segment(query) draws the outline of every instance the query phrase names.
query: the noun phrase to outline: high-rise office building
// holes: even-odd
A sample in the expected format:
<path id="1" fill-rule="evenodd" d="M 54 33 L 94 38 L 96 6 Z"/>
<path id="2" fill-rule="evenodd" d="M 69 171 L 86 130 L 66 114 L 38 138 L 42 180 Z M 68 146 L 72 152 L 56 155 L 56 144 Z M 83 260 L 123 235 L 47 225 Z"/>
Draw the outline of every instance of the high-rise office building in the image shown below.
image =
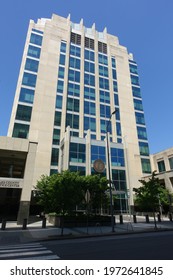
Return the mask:
<path id="1" fill-rule="evenodd" d="M 116 209 L 127 210 L 127 200 L 133 205 L 132 188 L 139 186 L 138 180 L 147 173 L 151 173 L 149 155 L 149 150 L 137 66 L 132 54 L 128 53 L 127 48 L 119 44 L 118 38 L 107 33 L 106 27 L 102 32 L 96 31 L 95 24 L 90 28 L 85 27 L 82 19 L 79 24 L 74 23 L 68 18 L 53 15 L 51 19 L 39 19 L 36 23 L 31 20 L 29 26 L 19 75 L 12 113 L 8 132 L 8 136 L 14 138 L 25 138 L 32 143 L 38 143 L 34 158 L 31 186 L 22 190 L 25 195 L 23 201 L 30 201 L 31 190 L 42 174 L 51 174 L 65 170 L 80 171 L 82 175 L 94 174 L 93 163 L 96 159 L 101 159 L 106 165 L 104 174 L 108 176 L 108 167 L 106 137 L 108 132 L 111 176 L 111 180 L 117 192 L 117 202 Z"/>

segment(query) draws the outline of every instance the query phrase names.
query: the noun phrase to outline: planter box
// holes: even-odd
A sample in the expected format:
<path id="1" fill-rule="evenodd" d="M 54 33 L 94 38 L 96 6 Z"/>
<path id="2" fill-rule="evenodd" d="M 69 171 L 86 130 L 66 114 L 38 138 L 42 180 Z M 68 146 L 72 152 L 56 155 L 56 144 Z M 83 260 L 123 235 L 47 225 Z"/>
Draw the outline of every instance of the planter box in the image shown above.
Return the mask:
<path id="1" fill-rule="evenodd" d="M 111 222 L 111 217 L 109 216 L 88 216 L 90 217 L 84 216 L 64 216 L 64 227 L 70 227 L 68 228 L 77 227 L 95 226 L 99 224 L 101 226 L 110 226 Z M 63 220 L 62 216 L 52 215 L 47 215 L 47 218 L 49 222 L 50 223 L 57 227 L 61 227 Z"/>
<path id="2" fill-rule="evenodd" d="M 61 217 L 56 215 L 46 215 L 46 217 L 48 221 L 48 222 L 57 227 L 60 227 L 61 223 Z"/>

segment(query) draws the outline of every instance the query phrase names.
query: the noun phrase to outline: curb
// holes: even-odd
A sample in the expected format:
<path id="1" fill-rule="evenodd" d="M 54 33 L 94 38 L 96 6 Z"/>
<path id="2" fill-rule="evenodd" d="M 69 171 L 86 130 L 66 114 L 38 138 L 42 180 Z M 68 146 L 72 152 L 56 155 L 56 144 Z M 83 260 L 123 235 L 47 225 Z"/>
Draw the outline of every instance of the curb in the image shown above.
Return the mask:
<path id="1" fill-rule="evenodd" d="M 173 229 L 165 228 L 167 229 L 160 229 L 160 228 L 156 230 L 155 229 L 147 230 L 134 231 L 124 232 L 119 232 L 111 233 L 113 232 L 108 233 L 96 234 L 90 234 L 79 235 L 67 234 L 62 236 L 60 235 L 51 235 L 46 238 L 47 237 L 31 241 L 32 242 L 36 242 L 40 241 L 43 242 L 50 241 L 54 241 L 59 240 L 57 241 L 64 240 L 82 239 L 87 238 L 103 237 L 106 236 L 104 237 L 127 235 L 131 235 L 147 233 L 153 233 L 153 234 L 157 232 L 162 232 L 173 231 Z"/>

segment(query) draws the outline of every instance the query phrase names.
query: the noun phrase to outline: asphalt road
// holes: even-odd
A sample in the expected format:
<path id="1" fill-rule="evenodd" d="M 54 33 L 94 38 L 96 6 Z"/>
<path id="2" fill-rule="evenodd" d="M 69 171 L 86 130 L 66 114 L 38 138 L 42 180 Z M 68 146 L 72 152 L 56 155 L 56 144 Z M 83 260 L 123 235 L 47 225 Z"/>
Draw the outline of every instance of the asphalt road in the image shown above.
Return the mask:
<path id="1" fill-rule="evenodd" d="M 100 237 L 80 238 L 80 239 L 46 241 L 42 242 L 42 243 L 55 254 L 59 256 L 63 260 L 173 260 L 173 232 L 171 231 L 169 232 L 156 232 L 140 234 L 122 235 L 118 236 Z"/>

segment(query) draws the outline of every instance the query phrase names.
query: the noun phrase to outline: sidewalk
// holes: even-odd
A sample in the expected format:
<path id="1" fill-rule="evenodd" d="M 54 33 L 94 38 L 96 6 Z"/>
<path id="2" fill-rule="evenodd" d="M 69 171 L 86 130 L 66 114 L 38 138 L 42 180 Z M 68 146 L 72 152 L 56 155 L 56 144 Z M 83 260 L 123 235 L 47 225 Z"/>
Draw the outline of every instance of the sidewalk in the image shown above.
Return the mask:
<path id="1" fill-rule="evenodd" d="M 28 242 L 58 239 L 77 238 L 97 236 L 112 235 L 127 234 L 131 234 L 143 232 L 155 232 L 155 230 L 153 218 L 150 217 L 150 223 L 145 223 L 145 217 L 137 217 L 137 223 L 130 222 L 129 216 L 123 216 L 124 220 L 124 224 L 120 224 L 118 218 L 116 220 L 117 222 L 115 226 L 115 232 L 112 232 L 111 226 L 102 226 L 99 224 L 97 224 L 93 227 L 84 227 L 68 228 L 64 228 L 64 233 L 61 237 L 61 228 L 58 228 L 47 222 L 46 224 L 46 228 L 42 228 L 42 221 L 38 221 L 27 225 L 27 228 L 24 230 L 21 225 L 19 225 L 15 222 L 7 222 L 5 231 L 1 229 L 1 222 L 0 225 L 0 245 L 24 243 Z M 163 218 L 162 222 L 157 222 L 157 231 L 169 230 L 173 230 L 173 222 L 169 222 L 168 218 Z"/>

